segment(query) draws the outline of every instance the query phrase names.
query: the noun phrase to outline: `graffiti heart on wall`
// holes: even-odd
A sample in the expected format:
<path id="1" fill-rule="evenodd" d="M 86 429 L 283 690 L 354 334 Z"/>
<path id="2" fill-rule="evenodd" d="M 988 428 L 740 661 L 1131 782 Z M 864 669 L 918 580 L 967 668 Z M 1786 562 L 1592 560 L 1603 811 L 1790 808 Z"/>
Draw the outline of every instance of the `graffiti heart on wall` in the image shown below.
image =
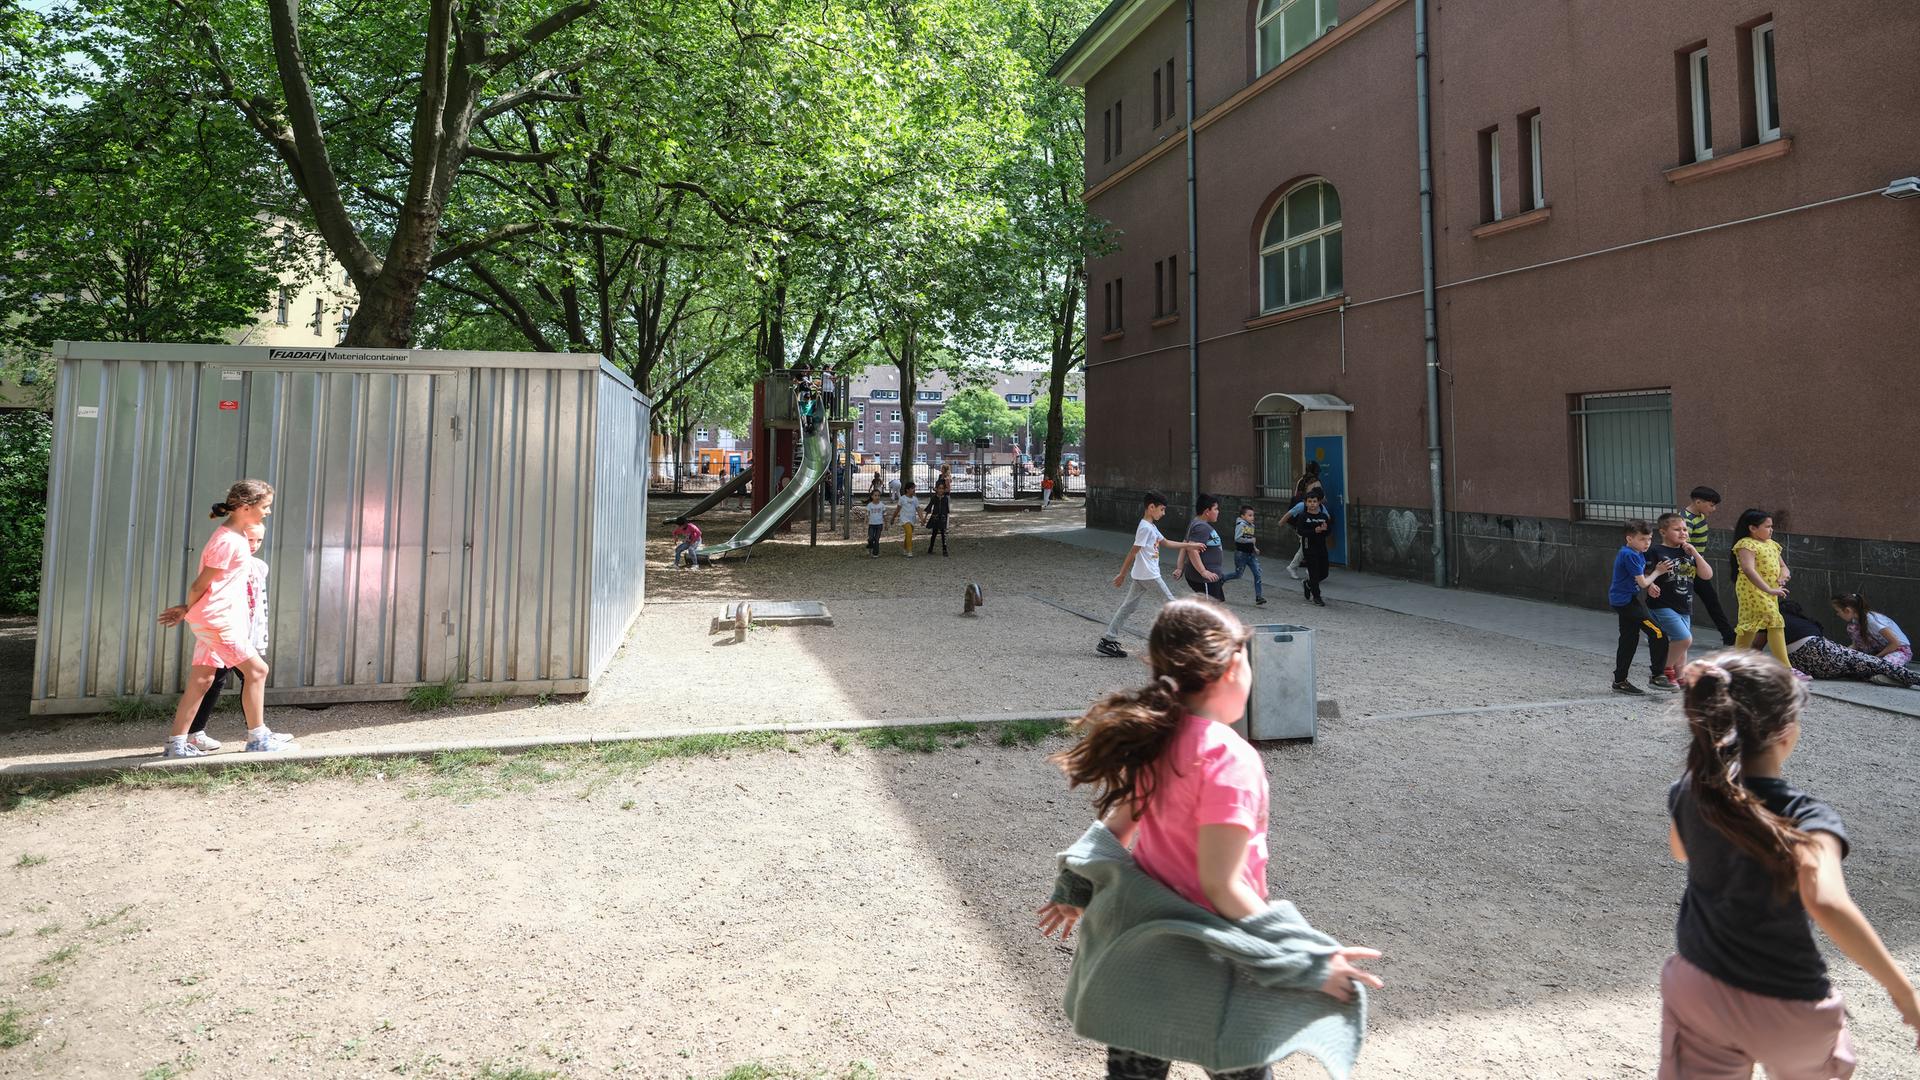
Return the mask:
<path id="1" fill-rule="evenodd" d="M 1417 537 L 1419 529 L 1418 519 L 1414 513 L 1408 510 L 1399 509 L 1388 512 L 1387 521 L 1387 533 L 1390 544 L 1397 555 L 1404 555 Z"/>

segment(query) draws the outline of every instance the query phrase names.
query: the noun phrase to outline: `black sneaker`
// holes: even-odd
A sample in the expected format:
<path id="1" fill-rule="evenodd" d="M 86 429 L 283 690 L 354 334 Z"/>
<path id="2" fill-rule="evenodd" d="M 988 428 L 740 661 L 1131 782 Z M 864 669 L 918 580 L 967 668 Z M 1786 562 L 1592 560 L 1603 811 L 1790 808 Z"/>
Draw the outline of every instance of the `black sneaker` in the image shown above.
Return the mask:
<path id="1" fill-rule="evenodd" d="M 1664 675 L 1664 674 L 1650 679 L 1649 688 L 1670 693 L 1680 692 L 1681 687 Z"/>
<path id="2" fill-rule="evenodd" d="M 1256 605 L 1265 605 L 1267 602 L 1263 596 L 1261 597 L 1256 597 L 1254 601 Z"/>
<path id="3" fill-rule="evenodd" d="M 1303 583 L 1303 594 L 1306 599 L 1310 601 L 1313 599 L 1312 583 L 1309 581 Z"/>
<path id="4" fill-rule="evenodd" d="M 1096 652 L 1103 656 L 1118 658 L 1126 658 L 1129 654 L 1115 641 L 1103 638 L 1099 642 L 1096 647 Z"/>
<path id="5" fill-rule="evenodd" d="M 1317 595 L 1312 598 L 1312 602 L 1317 606 L 1323 607 L 1327 606 L 1323 598 Z"/>
<path id="6" fill-rule="evenodd" d="M 1644 696 L 1646 692 L 1627 680 L 1621 680 L 1612 683 L 1612 690 L 1617 693 L 1633 696 Z"/>

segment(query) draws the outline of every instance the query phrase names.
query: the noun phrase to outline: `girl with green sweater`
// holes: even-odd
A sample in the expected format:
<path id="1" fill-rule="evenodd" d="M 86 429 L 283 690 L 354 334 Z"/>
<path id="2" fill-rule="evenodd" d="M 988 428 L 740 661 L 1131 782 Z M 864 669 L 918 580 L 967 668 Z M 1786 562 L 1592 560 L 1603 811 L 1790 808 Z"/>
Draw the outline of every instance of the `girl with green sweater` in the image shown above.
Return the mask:
<path id="1" fill-rule="evenodd" d="M 1198 1064 L 1217 1080 L 1267 1080 L 1270 1063 L 1297 1051 L 1316 1056 L 1336 1079 L 1348 1074 L 1364 1033 L 1364 988 L 1382 981 L 1354 963 L 1381 955 L 1373 949 L 1347 948 L 1309 926 L 1289 902 L 1269 902 L 1266 878 L 1268 791 L 1262 758 L 1231 726 L 1245 711 L 1252 680 L 1245 644 L 1250 632 L 1221 606 L 1198 598 L 1173 601 L 1163 609 L 1149 634 L 1149 659 L 1155 680 L 1142 690 L 1109 695 L 1081 719 L 1082 740 L 1055 758 L 1073 786 L 1094 785 L 1100 820 L 1060 858 L 1061 873 L 1052 902 L 1040 909 L 1041 932 L 1065 939 L 1078 925 L 1082 931 L 1064 1002 L 1078 1034 L 1108 1044 L 1108 1080 L 1162 1080 L 1175 1059 Z M 1220 979 L 1222 960 L 1246 978 Z"/>

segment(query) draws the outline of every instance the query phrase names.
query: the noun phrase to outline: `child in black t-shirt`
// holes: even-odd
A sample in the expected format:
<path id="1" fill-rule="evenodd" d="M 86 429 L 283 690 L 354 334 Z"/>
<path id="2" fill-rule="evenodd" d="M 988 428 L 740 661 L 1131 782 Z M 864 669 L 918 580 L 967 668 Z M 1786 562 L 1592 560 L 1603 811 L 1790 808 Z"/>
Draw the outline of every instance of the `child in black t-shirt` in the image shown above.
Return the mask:
<path id="1" fill-rule="evenodd" d="M 1885 987 L 1905 1023 L 1920 1030 L 1920 1005 L 1913 986 L 1848 894 L 1841 866 L 1849 845 L 1843 822 L 1833 808 L 1784 781 L 1780 772 L 1798 742 L 1805 692 L 1787 669 L 1765 654 L 1743 650 L 1716 654 L 1684 669 L 1685 711 L 1692 736 L 1685 775 L 1669 788 L 1670 847 L 1689 870 L 1676 928 L 1676 951 L 1662 970 L 1661 1080 L 1695 1076 L 1746 1076 L 1757 1063 L 1776 1079 L 1849 1077 L 1855 1068 L 1843 1002 L 1831 983 L 1807 919 L 1817 923 L 1837 947 Z"/>
<path id="2" fill-rule="evenodd" d="M 1305 492 L 1302 511 L 1292 516 L 1291 525 L 1300 536 L 1302 543 L 1302 561 L 1308 571 L 1308 579 L 1302 584 L 1306 599 L 1319 606 L 1326 606 L 1321 593 L 1321 583 L 1329 576 L 1329 561 L 1328 540 L 1333 520 L 1325 505 L 1323 492 L 1317 488 Z"/>

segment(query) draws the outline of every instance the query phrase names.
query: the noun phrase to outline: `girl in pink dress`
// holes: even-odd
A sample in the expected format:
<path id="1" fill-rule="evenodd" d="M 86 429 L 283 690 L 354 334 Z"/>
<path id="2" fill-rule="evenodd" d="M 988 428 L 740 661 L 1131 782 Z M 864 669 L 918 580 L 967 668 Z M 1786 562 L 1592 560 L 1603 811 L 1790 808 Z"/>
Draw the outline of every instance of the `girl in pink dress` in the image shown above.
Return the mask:
<path id="1" fill-rule="evenodd" d="M 247 751 L 262 752 L 298 749 L 290 739 L 271 732 L 264 722 L 264 687 L 269 668 L 253 647 L 248 596 L 250 550 L 245 532 L 272 512 L 273 489 L 263 481 L 243 480 L 232 485 L 224 501 L 213 505 L 210 518 L 227 518 L 208 541 L 201 555 L 199 572 L 187 590 L 185 621 L 194 635 L 195 644 L 189 672 L 164 754 L 168 758 L 200 756 L 202 751 L 188 742 L 188 731 L 218 668 L 236 669 L 243 675 L 242 704 L 248 727 Z"/>

